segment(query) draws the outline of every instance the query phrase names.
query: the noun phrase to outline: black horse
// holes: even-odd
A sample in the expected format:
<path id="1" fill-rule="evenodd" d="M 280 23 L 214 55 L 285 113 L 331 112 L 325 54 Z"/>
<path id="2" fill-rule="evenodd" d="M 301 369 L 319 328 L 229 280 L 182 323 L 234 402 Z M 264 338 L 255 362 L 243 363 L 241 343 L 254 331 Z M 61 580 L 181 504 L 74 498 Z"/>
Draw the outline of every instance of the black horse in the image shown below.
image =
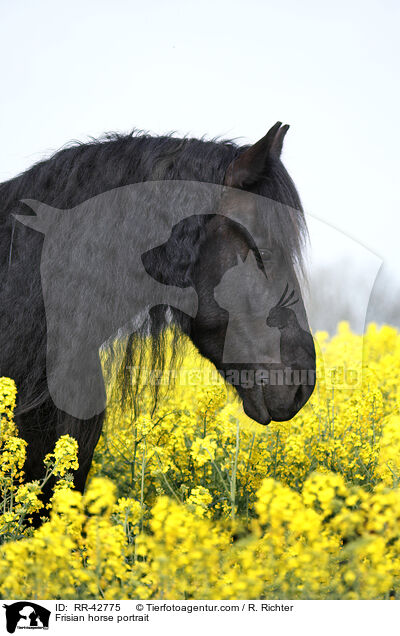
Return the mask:
<path id="1" fill-rule="evenodd" d="M 219 204 L 207 214 L 192 214 L 174 224 L 167 241 L 142 255 L 145 271 L 157 282 L 183 289 L 191 286 L 198 296 L 197 312 L 188 312 L 161 302 L 150 309 L 148 320 L 131 328 L 122 373 L 122 396 L 137 402 L 140 397 L 132 383 L 131 366 L 140 366 L 143 352 L 143 335 L 152 335 L 152 367 L 161 371 L 166 364 L 165 335 L 168 327 L 174 334 L 172 366 L 177 358 L 182 334 L 188 335 L 201 354 L 210 360 L 227 380 L 235 385 L 247 414 L 261 424 L 290 419 L 304 406 L 313 391 L 315 380 L 315 356 L 296 273 L 300 266 L 306 228 L 302 207 L 294 185 L 280 159 L 283 141 L 288 128 L 279 122 L 254 146 L 239 147 L 235 143 L 150 136 L 146 134 L 110 135 L 100 140 L 63 149 L 49 159 L 34 166 L 21 175 L 0 185 L 0 375 L 12 377 L 18 386 L 16 421 L 21 435 L 28 443 L 25 471 L 27 480 L 39 479 L 43 473 L 43 460 L 61 434 L 71 434 L 79 442 L 79 468 L 74 477 L 76 488 L 83 491 L 95 447 L 101 432 L 105 412 L 79 418 L 59 407 L 53 398 L 46 369 L 47 319 L 40 274 L 43 234 L 35 231 L 32 212 L 22 200 L 39 201 L 58 209 L 76 208 L 93 197 L 134 184 L 174 181 L 214 184 L 224 189 Z M 285 325 L 285 359 L 268 358 L 236 362 L 224 359 L 224 343 L 229 320 L 229 313 L 218 304 L 214 291 L 228 270 L 245 261 L 251 251 L 267 284 L 265 291 L 269 309 L 276 305 L 285 285 L 297 291 L 296 320 Z M 308 370 L 307 379 L 300 383 L 268 383 L 268 373 L 285 365 L 288 359 L 292 367 Z M 248 340 L 255 340 L 252 324 L 241 321 L 240 346 L 245 354 Z M 87 286 L 79 299 L 92 311 L 98 301 L 94 289 Z M 241 381 L 242 370 L 253 371 L 261 380 L 250 385 Z M 260 198 L 273 202 L 266 213 L 257 208 Z M 256 292 L 249 283 L 248 296 L 257 304 Z M 25 215 L 26 225 L 17 222 L 16 215 Z M 158 396 L 158 384 L 153 383 L 154 402 Z M 266 326 L 264 313 L 262 323 L 272 334 L 277 331 Z M 57 251 L 53 249 L 52 258 L 57 262 Z M 116 330 L 114 323 L 109 336 Z"/>

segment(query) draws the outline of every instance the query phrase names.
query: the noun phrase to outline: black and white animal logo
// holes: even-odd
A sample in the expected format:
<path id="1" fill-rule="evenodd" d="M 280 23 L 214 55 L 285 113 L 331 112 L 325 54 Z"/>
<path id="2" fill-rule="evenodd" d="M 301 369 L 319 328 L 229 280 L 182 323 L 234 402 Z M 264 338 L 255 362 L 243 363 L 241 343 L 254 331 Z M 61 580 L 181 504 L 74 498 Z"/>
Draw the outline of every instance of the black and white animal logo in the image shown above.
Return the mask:
<path id="1" fill-rule="evenodd" d="M 45 608 L 33 602 L 20 601 L 8 605 L 6 604 L 3 605 L 6 611 L 6 626 L 7 632 L 13 634 L 16 629 L 48 629 L 50 616 L 51 612 Z"/>

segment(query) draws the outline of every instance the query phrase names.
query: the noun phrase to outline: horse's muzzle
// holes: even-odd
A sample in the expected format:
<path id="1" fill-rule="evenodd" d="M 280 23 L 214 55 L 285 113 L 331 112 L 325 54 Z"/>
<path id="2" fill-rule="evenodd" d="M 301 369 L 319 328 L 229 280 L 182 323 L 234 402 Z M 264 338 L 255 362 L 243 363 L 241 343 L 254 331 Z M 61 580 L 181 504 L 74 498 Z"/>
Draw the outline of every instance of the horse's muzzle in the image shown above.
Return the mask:
<path id="1" fill-rule="evenodd" d="M 311 380 L 307 383 L 289 386 L 279 386 L 265 385 L 242 391 L 243 408 L 247 416 L 261 424 L 266 425 L 273 421 L 286 421 L 292 419 L 303 407 L 310 397 L 314 389 L 315 383 L 315 375 L 311 375 Z"/>

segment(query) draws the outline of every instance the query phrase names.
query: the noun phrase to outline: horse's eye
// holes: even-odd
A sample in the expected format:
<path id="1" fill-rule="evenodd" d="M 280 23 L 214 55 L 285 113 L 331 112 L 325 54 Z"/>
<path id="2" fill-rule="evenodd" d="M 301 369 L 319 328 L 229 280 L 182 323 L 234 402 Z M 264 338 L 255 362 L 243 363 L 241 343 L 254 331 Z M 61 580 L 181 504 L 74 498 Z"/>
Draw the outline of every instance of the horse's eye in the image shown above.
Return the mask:
<path id="1" fill-rule="evenodd" d="M 273 256 L 273 254 L 272 250 L 267 248 L 264 248 L 259 250 L 260 255 L 263 261 L 268 261 L 272 260 Z"/>

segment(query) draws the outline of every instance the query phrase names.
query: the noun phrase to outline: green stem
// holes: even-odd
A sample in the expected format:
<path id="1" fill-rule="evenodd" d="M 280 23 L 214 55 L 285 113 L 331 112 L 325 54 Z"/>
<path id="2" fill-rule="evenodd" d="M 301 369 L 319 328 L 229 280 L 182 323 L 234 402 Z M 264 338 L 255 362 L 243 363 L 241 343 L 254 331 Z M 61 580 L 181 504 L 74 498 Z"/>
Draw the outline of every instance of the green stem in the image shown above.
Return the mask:
<path id="1" fill-rule="evenodd" d="M 143 531 L 143 521 L 144 491 L 145 469 L 146 465 L 146 440 L 144 441 L 142 458 L 141 473 L 141 489 L 140 494 L 141 516 L 141 520 L 140 524 L 141 532 Z"/>
<path id="2" fill-rule="evenodd" d="M 235 511 L 236 489 L 237 467 L 238 463 L 238 459 L 240 440 L 240 436 L 239 421 L 237 421 L 236 436 L 236 442 L 235 453 L 232 472 L 231 483 L 231 515 L 233 520 L 235 517 Z"/>
<path id="3" fill-rule="evenodd" d="M 181 499 L 179 498 L 173 489 L 163 471 L 162 465 L 157 452 L 155 452 L 155 454 L 158 464 L 159 465 L 161 474 L 165 483 L 167 487 L 178 503 L 182 503 Z"/>

